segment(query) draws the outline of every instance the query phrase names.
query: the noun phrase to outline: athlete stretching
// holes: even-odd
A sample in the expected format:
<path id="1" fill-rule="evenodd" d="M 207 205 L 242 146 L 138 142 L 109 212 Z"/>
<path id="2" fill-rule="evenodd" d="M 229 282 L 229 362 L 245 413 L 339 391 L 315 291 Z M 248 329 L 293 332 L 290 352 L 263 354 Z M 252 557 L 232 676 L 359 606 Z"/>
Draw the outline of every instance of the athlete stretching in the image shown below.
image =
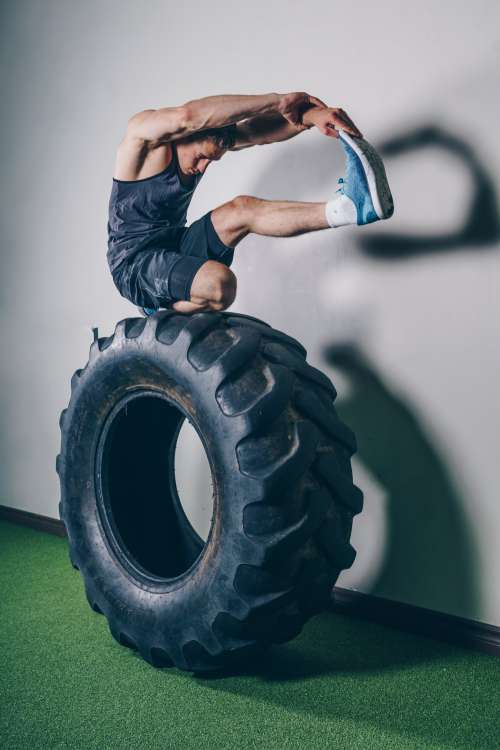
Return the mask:
<path id="1" fill-rule="evenodd" d="M 236 295 L 236 276 L 230 269 L 236 245 L 250 233 L 283 237 L 352 224 L 366 224 L 391 217 L 393 202 L 382 161 L 343 109 L 329 106 L 304 91 L 286 94 L 209 96 L 180 106 L 141 111 L 129 119 L 125 135 L 118 148 L 109 207 L 107 259 L 114 281 L 120 293 L 149 314 L 164 306 L 188 313 L 206 310 L 224 310 L 232 304 Z M 328 137 L 339 138 L 346 155 L 346 171 L 333 198 L 325 203 L 267 200 L 247 195 L 239 195 L 186 226 L 187 210 L 194 191 L 209 164 L 220 159 L 226 152 L 286 140 L 314 126 Z"/>

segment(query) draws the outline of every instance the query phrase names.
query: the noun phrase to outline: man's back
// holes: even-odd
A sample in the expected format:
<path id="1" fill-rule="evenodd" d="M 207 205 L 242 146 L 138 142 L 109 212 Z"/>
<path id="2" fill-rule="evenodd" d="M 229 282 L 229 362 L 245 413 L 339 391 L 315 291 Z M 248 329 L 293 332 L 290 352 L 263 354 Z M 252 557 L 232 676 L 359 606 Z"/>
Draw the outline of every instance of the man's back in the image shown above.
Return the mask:
<path id="1" fill-rule="evenodd" d="M 195 189 L 202 175 L 187 176 L 182 174 L 179 168 L 176 145 L 167 142 L 157 149 L 150 150 L 147 159 L 129 148 L 125 149 L 120 145 L 116 163 L 109 203 L 108 226 L 108 262 L 112 271 L 127 258 L 147 246 L 149 240 L 155 238 L 160 231 L 173 227 L 184 227 L 186 220 L 188 207 Z"/>

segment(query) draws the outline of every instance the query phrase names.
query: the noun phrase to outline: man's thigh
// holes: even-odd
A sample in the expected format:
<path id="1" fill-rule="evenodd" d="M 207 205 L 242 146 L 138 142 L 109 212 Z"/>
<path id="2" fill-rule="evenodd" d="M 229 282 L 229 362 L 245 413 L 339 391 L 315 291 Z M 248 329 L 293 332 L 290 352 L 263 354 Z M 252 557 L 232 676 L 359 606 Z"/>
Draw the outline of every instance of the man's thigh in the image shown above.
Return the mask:
<path id="1" fill-rule="evenodd" d="M 191 289 L 194 278 L 207 261 L 216 261 L 229 267 L 233 260 L 234 248 L 226 246 L 220 239 L 215 231 L 210 217 L 211 211 L 207 213 L 187 227 L 172 227 L 155 236 L 150 245 L 141 250 L 113 274 L 114 281 L 121 294 L 138 306 L 157 308 L 171 306 L 173 302 L 180 300 L 191 300 Z M 204 289 L 210 281 L 211 263 L 208 263 L 203 274 L 198 274 L 196 295 L 200 297 L 200 282 Z"/>
<path id="2" fill-rule="evenodd" d="M 176 251 L 159 248 L 150 248 L 140 252 L 113 275 L 115 284 L 122 295 L 138 306 L 155 308 L 168 307 L 178 300 L 191 300 L 191 286 L 194 278 L 198 271 L 207 261 L 200 257 L 185 255 Z"/>
<path id="3" fill-rule="evenodd" d="M 233 261 L 234 255 L 234 247 L 227 246 L 222 241 L 215 230 L 211 217 L 211 210 L 187 227 L 180 240 L 180 244 L 179 249 L 182 254 L 203 258 L 206 260 L 215 260 L 229 267 Z"/>

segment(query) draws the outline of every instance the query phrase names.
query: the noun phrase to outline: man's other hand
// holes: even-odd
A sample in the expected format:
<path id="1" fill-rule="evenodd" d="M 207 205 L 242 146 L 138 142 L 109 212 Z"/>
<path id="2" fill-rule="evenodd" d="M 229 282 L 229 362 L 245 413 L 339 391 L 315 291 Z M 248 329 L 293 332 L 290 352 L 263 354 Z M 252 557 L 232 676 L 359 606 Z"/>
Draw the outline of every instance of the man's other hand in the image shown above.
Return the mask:
<path id="1" fill-rule="evenodd" d="M 303 124 L 309 126 L 315 125 L 325 136 L 339 138 L 338 129 L 344 130 L 353 136 L 362 138 L 363 136 L 361 132 L 343 109 L 335 107 L 313 107 L 303 114 Z"/>

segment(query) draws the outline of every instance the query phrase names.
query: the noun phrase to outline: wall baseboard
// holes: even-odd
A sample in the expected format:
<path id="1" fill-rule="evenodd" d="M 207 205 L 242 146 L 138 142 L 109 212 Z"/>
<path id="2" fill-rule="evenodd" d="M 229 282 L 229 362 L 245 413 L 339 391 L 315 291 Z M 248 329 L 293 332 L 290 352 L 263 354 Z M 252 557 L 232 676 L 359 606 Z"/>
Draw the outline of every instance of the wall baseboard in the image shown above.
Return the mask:
<path id="1" fill-rule="evenodd" d="M 342 614 L 351 615 L 414 633 L 490 654 L 500 657 L 500 627 L 478 621 L 457 616 L 340 587 L 335 586 L 333 590 L 331 611 Z M 0 519 L 9 521 L 63 537 L 67 536 L 64 523 L 60 520 L 22 510 L 0 505 Z"/>
<path id="2" fill-rule="evenodd" d="M 339 613 L 344 613 L 428 637 L 493 655 L 500 656 L 500 627 L 482 622 L 372 595 L 335 586 L 333 590 L 332 611 Z"/>
<path id="3" fill-rule="evenodd" d="M 7 520 L 21 525 L 28 526 L 35 529 L 51 533 L 61 537 L 67 537 L 66 529 L 63 522 L 59 519 L 55 519 L 23 510 L 0 505 L 0 520 Z"/>

